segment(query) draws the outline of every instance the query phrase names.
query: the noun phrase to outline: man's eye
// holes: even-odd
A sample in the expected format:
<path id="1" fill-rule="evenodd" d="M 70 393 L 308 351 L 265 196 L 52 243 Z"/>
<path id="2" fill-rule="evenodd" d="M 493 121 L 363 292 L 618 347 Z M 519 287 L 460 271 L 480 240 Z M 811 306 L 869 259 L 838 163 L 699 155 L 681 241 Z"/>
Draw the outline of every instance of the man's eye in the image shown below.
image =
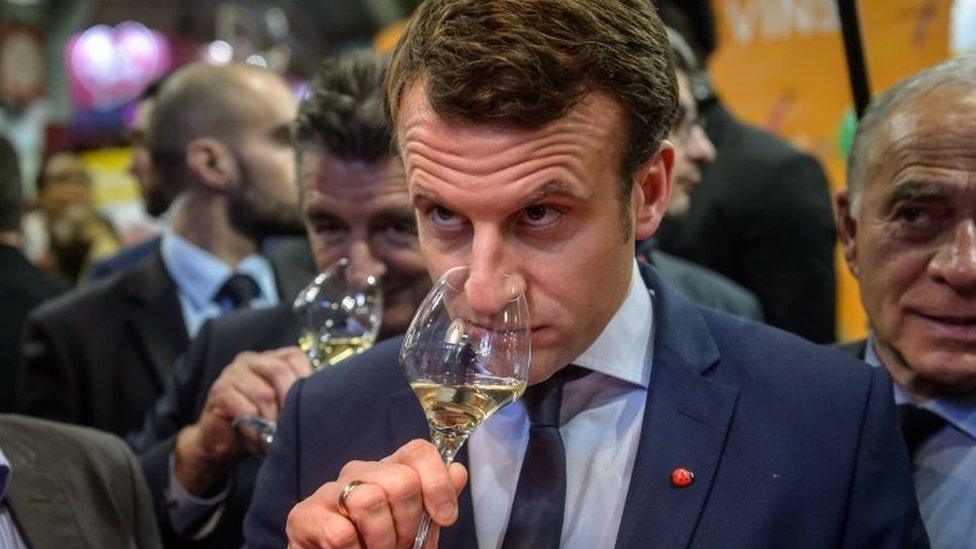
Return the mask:
<path id="1" fill-rule="evenodd" d="M 922 213 L 921 208 L 911 207 L 901 209 L 897 212 L 897 216 L 900 220 L 912 223 L 916 221 L 921 217 Z"/>
<path id="2" fill-rule="evenodd" d="M 461 217 L 451 210 L 441 206 L 435 206 L 429 211 L 428 215 L 434 225 L 438 228 L 444 230 L 457 230 L 465 223 Z"/>
<path id="3" fill-rule="evenodd" d="M 523 209 L 523 223 L 533 227 L 544 227 L 556 222 L 562 217 L 563 213 L 559 210 L 551 206 L 543 205 L 534 205 Z"/>

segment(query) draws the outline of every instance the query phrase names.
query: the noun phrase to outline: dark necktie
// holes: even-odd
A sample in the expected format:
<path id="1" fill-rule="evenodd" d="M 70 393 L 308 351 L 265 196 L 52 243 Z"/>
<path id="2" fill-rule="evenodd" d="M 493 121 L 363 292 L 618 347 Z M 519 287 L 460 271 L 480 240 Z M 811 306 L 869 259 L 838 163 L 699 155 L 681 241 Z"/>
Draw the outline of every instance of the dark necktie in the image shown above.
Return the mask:
<path id="1" fill-rule="evenodd" d="M 251 276 L 239 273 L 235 273 L 228 278 L 213 299 L 225 312 L 237 309 L 248 305 L 250 301 L 261 294 L 260 289 L 255 281 Z"/>
<path id="2" fill-rule="evenodd" d="M 934 434 L 946 425 L 946 421 L 938 415 L 928 410 L 907 404 L 898 405 L 898 414 L 909 455 L 913 460 L 919 447 Z"/>
<path id="3" fill-rule="evenodd" d="M 523 398 L 530 422 L 529 439 L 521 469 L 507 529 L 502 549 L 543 548 L 559 548 L 562 530 L 567 480 L 565 450 L 559 430 L 560 411 L 564 384 L 587 374 L 588 370 L 572 365 L 565 368 L 543 383 L 528 388 Z"/>

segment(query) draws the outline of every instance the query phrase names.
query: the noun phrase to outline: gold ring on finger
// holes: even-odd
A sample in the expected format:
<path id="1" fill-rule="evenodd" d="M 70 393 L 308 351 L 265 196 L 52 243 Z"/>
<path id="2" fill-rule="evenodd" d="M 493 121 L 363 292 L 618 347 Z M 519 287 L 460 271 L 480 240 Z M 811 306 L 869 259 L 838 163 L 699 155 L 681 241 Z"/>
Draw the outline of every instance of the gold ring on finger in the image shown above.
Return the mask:
<path id="1" fill-rule="evenodd" d="M 358 480 L 352 480 L 345 485 L 339 495 L 337 501 L 337 507 L 340 514 L 349 519 L 349 513 L 346 504 L 348 498 L 355 489 L 361 485 L 365 484 L 365 482 Z"/>

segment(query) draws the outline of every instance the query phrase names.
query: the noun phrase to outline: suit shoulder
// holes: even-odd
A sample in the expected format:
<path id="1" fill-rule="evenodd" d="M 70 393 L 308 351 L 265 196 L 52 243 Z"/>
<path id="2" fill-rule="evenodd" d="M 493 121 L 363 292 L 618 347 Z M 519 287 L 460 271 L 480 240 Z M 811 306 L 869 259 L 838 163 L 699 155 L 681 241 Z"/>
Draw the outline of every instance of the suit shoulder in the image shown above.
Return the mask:
<path id="1" fill-rule="evenodd" d="M 0 416 L 0 432 L 11 439 L 23 441 L 33 452 L 49 461 L 63 462 L 67 466 L 83 461 L 92 465 L 112 465 L 129 464 L 129 449 L 121 439 L 109 433 L 82 426 L 62 423 L 34 417 L 7 414 Z"/>
<path id="2" fill-rule="evenodd" d="M 699 305 L 716 309 L 757 320 L 762 319 L 762 309 L 758 298 L 751 292 L 730 279 L 716 272 L 676 256 L 659 251 L 655 251 L 653 256 L 654 264 L 671 284 L 687 297 Z"/>
<path id="3" fill-rule="evenodd" d="M 217 318 L 212 321 L 212 330 L 216 333 L 231 333 L 243 330 L 261 330 L 280 325 L 284 323 L 290 324 L 295 322 L 295 317 L 290 306 L 282 304 L 274 307 L 255 309 L 242 309 Z"/>
<path id="4" fill-rule="evenodd" d="M 401 336 L 383 341 L 361 355 L 348 359 L 333 367 L 322 370 L 309 377 L 302 387 L 303 396 L 311 395 L 314 401 L 327 402 L 349 392 L 353 386 L 357 394 L 367 399 L 386 395 L 393 389 L 401 386 L 406 387 L 405 377 L 399 365 L 399 351 L 403 340 Z"/>

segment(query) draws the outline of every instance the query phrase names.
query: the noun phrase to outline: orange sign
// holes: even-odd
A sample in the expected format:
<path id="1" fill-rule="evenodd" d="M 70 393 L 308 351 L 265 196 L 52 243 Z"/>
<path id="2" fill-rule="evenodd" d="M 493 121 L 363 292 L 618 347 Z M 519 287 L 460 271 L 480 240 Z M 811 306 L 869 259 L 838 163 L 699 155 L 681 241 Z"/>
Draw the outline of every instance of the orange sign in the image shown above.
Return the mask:
<path id="1" fill-rule="evenodd" d="M 710 69 L 723 102 L 743 119 L 780 135 L 821 160 L 835 190 L 844 186 L 844 136 L 849 137 L 850 127 L 845 128 L 845 116 L 851 117 L 852 100 L 835 0 L 714 0 L 721 46 L 712 59 Z M 870 83 L 874 92 L 885 89 L 901 78 L 949 57 L 948 23 L 951 0 L 860 0 L 859 5 Z M 861 338 L 866 332 L 865 316 L 861 308 L 856 285 L 838 253 L 838 334 L 841 339 Z"/>

